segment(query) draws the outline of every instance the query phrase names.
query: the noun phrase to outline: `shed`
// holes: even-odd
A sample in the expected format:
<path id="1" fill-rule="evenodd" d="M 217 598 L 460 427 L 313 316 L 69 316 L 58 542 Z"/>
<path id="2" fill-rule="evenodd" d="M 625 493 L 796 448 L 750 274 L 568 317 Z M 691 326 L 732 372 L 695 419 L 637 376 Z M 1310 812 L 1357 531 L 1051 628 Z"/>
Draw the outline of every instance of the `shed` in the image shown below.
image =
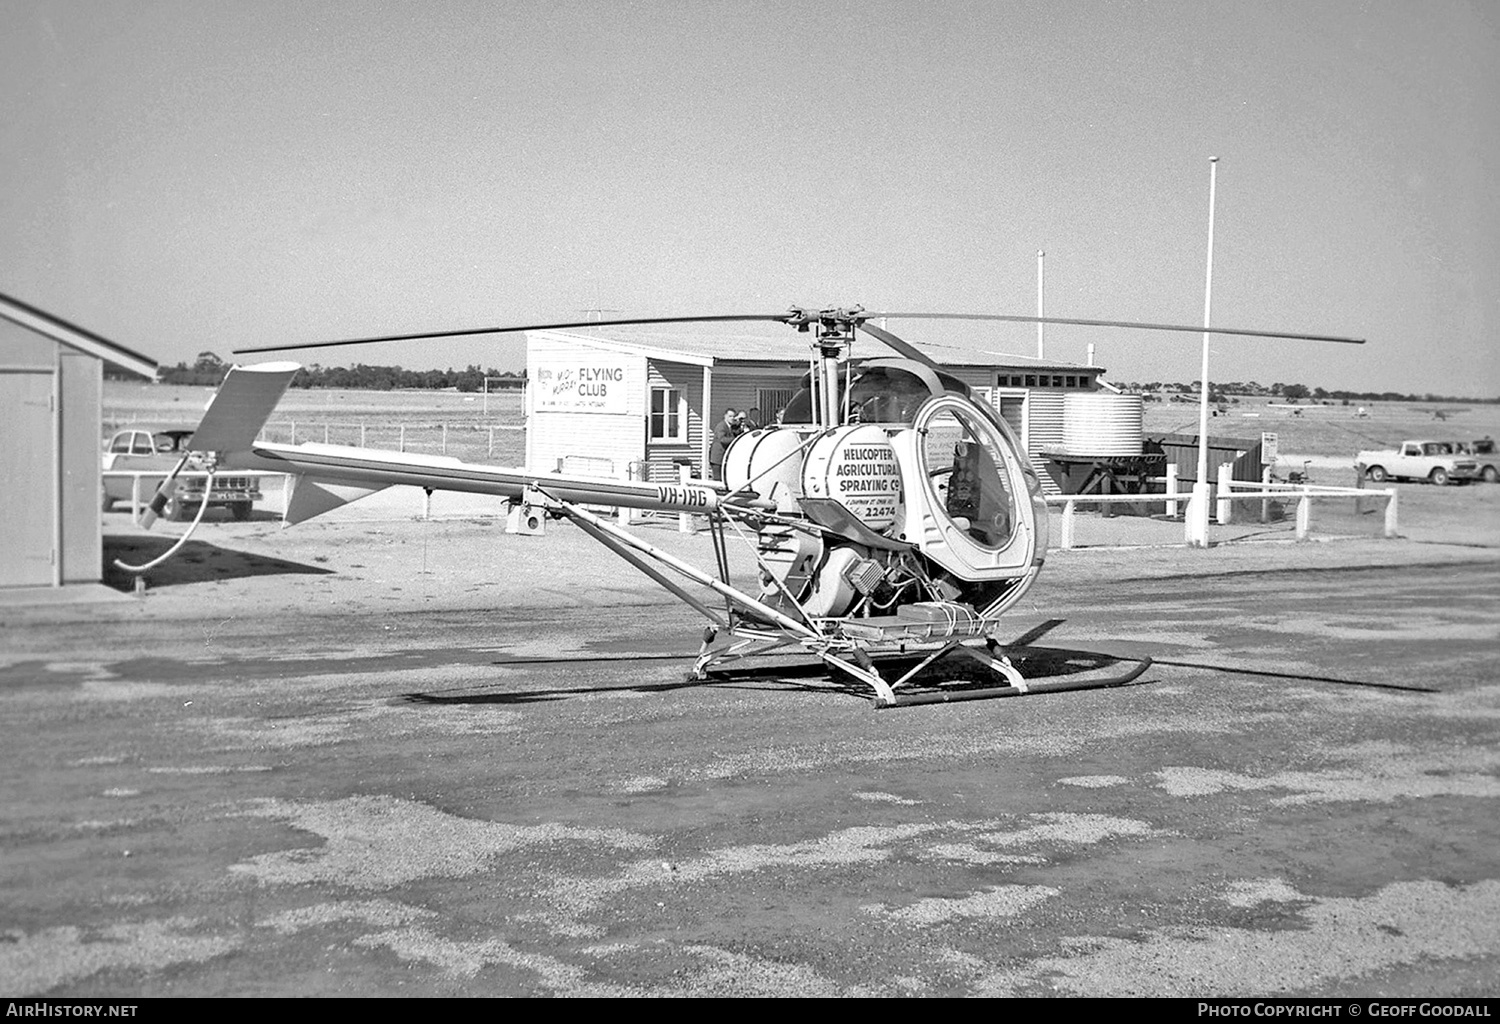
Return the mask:
<path id="1" fill-rule="evenodd" d="M 1259 438 L 1253 439 L 1218 437 L 1210 435 L 1208 439 L 1208 465 L 1211 484 L 1217 480 L 1217 468 L 1224 463 L 1232 466 L 1232 480 L 1257 482 L 1262 479 L 1262 442 Z M 1186 486 L 1196 482 L 1197 474 L 1199 435 L 1182 433 L 1146 434 L 1144 440 L 1148 451 L 1159 451 L 1166 456 L 1166 464 L 1176 464 L 1179 483 Z"/>
<path id="2" fill-rule="evenodd" d="M 6 296 L 0 294 L 0 420 L 5 426 L 5 442 L 0 445 L 0 506 L 7 536 L 0 548 L 0 588 L 59 587 L 69 584 L 99 582 L 102 577 L 101 469 L 99 439 L 102 410 L 103 367 L 106 361 L 153 378 L 158 364 L 147 357 Z"/>
<path id="3" fill-rule="evenodd" d="M 731 408 L 755 415 L 768 426 L 791 399 L 815 357 L 811 335 L 790 332 L 777 336 L 738 336 L 647 333 L 608 328 L 585 332 L 527 331 L 527 465 L 537 470 L 663 481 L 676 480 L 682 465 L 697 478 L 707 474 L 713 425 Z M 1098 388 L 1103 368 L 1001 353 L 934 346 L 933 354 L 945 370 L 973 388 L 981 400 L 990 401 L 1018 434 L 1040 472 L 1046 460 L 1038 453 L 1054 441 L 1037 397 Z M 858 356 L 891 355 L 876 341 L 861 339 Z"/>

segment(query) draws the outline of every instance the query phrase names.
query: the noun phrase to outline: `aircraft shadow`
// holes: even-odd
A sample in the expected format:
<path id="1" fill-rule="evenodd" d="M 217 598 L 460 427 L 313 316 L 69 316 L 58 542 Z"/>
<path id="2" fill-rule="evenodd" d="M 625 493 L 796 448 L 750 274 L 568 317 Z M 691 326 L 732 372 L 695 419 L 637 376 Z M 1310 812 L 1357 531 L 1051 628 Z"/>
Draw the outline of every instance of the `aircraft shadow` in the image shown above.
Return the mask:
<path id="1" fill-rule="evenodd" d="M 463 694 L 413 692 L 401 696 L 404 702 L 427 705 L 476 704 L 520 705 L 555 701 L 614 692 L 665 693 L 688 688 L 709 687 L 774 692 L 803 692 L 868 701 L 874 697 L 865 685 L 833 676 L 823 663 L 796 656 L 768 657 L 710 671 L 708 679 L 685 678 L 673 681 L 614 686 L 577 686 L 504 692 L 477 692 L 471 688 Z M 1007 652 L 1028 683 L 1058 681 L 1102 672 L 1135 662 L 1094 652 L 1055 648 L 1009 646 Z M 1003 685 L 1004 681 L 984 670 L 976 661 L 959 655 L 940 660 L 900 687 L 903 694 L 958 693 Z M 920 663 L 920 657 L 891 657 L 877 660 L 882 676 L 893 682 Z M 584 662 L 637 660 L 625 658 L 535 659 L 530 663 L 561 666 Z M 680 660 L 689 661 L 693 656 L 684 654 Z"/>
<path id="2" fill-rule="evenodd" d="M 271 575 L 313 575 L 332 574 L 335 570 L 268 556 L 232 550 L 198 540 L 190 540 L 169 560 L 143 574 L 153 589 L 183 584 Z M 134 588 L 135 575 L 114 565 L 116 560 L 132 565 L 145 564 L 161 556 L 176 542 L 176 538 L 106 534 L 103 539 L 103 584 L 126 593 Z"/>

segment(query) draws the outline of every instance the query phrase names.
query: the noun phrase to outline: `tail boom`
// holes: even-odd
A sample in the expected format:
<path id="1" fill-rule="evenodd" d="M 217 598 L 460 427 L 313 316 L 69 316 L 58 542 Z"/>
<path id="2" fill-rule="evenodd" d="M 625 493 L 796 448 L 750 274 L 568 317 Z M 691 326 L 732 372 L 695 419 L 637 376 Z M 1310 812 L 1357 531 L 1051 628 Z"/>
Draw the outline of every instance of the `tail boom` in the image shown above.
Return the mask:
<path id="1" fill-rule="evenodd" d="M 232 457 L 233 468 L 294 474 L 337 494 L 352 493 L 350 500 L 387 486 L 399 485 L 491 495 L 515 501 L 521 500 L 528 489 L 539 488 L 547 494 L 570 503 L 616 506 L 642 510 L 706 514 L 717 510 L 723 502 L 722 488 L 712 484 L 654 484 L 529 471 L 523 468 L 508 468 L 467 463 L 455 458 L 314 443 L 294 445 L 265 442 L 254 444 L 249 452 Z M 301 517 L 306 519 L 337 505 L 329 505 Z"/>

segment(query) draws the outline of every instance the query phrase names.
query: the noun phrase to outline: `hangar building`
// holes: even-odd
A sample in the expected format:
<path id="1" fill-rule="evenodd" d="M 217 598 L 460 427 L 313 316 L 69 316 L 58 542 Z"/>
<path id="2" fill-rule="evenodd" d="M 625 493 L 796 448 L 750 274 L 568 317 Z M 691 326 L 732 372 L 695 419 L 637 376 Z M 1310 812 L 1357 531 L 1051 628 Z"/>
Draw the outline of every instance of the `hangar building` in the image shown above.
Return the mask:
<path id="1" fill-rule="evenodd" d="M 612 328 L 583 332 L 537 331 L 527 332 L 526 464 L 537 469 L 664 482 L 676 480 L 683 464 L 695 478 L 707 475 L 713 427 L 729 408 L 758 416 L 760 424 L 770 425 L 795 393 L 812 360 L 811 335 L 789 333 L 783 338 L 673 335 L 618 331 Z M 1023 441 L 1046 487 L 1053 486 L 1038 452 L 1060 438 L 1062 397 L 1069 392 L 1097 392 L 1103 368 L 999 353 L 941 352 L 942 368 L 975 389 L 979 396 L 992 402 Z M 893 355 L 872 339 L 858 351 L 865 356 Z"/>
<path id="2" fill-rule="evenodd" d="M 70 584 L 99 582 L 102 577 L 102 491 L 100 445 L 103 369 L 106 361 L 154 378 L 158 364 L 145 356 L 0 294 L 0 421 L 5 427 L 5 443 L 0 445 L 0 517 L 6 536 L 0 544 L 0 588 L 61 587 Z"/>

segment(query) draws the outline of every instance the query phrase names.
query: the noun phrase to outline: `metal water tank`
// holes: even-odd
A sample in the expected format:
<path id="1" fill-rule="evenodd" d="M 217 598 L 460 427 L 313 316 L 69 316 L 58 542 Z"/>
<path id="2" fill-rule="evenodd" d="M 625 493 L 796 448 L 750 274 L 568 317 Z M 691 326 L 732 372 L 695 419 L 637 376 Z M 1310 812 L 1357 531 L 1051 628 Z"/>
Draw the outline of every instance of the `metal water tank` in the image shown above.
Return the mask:
<path id="1" fill-rule="evenodd" d="M 1108 392 L 1077 392 L 1066 394 L 1064 405 L 1063 448 L 1068 454 L 1103 456 L 1139 456 L 1143 450 L 1143 404 L 1141 396 L 1116 394 Z"/>

